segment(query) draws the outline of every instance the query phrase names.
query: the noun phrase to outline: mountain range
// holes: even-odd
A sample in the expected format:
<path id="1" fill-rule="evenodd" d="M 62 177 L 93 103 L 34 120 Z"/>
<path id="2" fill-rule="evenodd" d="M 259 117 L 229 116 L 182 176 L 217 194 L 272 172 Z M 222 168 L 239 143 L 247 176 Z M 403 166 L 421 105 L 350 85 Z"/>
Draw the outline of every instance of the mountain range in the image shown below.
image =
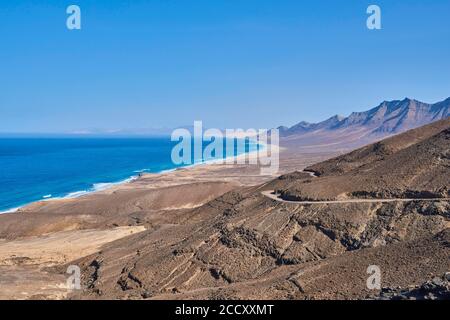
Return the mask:
<path id="1" fill-rule="evenodd" d="M 395 134 L 446 118 L 450 116 L 450 98 L 440 102 L 432 104 L 425 103 L 412 99 L 406 98 L 403 100 L 385 101 L 376 107 L 364 112 L 354 112 L 347 117 L 336 115 L 324 121 L 317 123 L 301 122 L 289 128 L 282 126 L 278 128 L 282 136 L 299 135 L 316 131 L 336 131 L 349 129 L 356 130 L 363 128 L 368 129 L 367 135 L 386 135 Z"/>
<path id="2" fill-rule="evenodd" d="M 428 104 L 412 99 L 406 98 L 402 100 L 384 101 L 376 107 L 364 112 L 353 112 L 347 117 L 336 115 L 324 121 L 316 123 L 301 122 L 291 127 L 279 127 L 281 139 L 281 145 L 291 150 L 299 150 L 303 152 L 314 149 L 316 151 L 327 152 L 331 149 L 339 153 L 343 153 L 400 133 L 440 120 L 448 118 L 450 114 L 450 98 L 434 104 Z"/>
<path id="3" fill-rule="evenodd" d="M 301 142 L 303 146 L 280 151 L 280 169 L 288 172 L 278 177 L 261 175 L 255 166 L 214 164 L 180 169 L 162 174 L 147 174 L 134 181 L 74 199 L 62 199 L 38 202 L 12 213 L 0 215 L 0 299 L 72 299 L 237 300 L 404 299 L 450 299 L 450 293 L 450 197 L 449 189 L 450 163 L 450 117 L 401 133 L 330 159 L 337 146 L 348 148 L 352 140 L 360 144 L 359 135 L 373 132 L 372 137 L 387 133 L 379 127 L 389 128 L 386 113 L 399 114 L 400 106 L 386 105 L 366 113 L 367 122 L 338 129 L 317 130 L 284 138 L 289 142 Z M 81 290 L 66 290 L 68 266 L 79 266 Z M 376 265 L 382 273 L 380 289 L 368 287 L 369 270 Z M 427 120 L 405 117 L 404 126 Z M 351 120 L 337 119 L 336 127 L 350 122 L 355 116 Z M 323 145 L 306 146 L 315 139 Z M 377 113 L 387 120 L 377 119 Z"/>

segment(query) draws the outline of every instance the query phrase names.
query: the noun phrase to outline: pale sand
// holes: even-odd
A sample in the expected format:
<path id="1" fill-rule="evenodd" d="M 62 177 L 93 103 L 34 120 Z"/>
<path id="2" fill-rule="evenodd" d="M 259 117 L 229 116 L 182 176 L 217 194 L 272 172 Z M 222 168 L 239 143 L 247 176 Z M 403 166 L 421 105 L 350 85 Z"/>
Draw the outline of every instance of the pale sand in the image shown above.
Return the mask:
<path id="1" fill-rule="evenodd" d="M 136 227 L 120 227 L 108 230 L 83 230 L 58 232 L 46 235 L 11 241 L 0 240 L 0 300 L 11 299 L 63 299 L 72 292 L 66 285 L 68 275 L 45 271 L 46 267 L 65 264 L 73 260 L 98 252 L 102 245 L 145 230 L 143 226 Z"/>
<path id="2" fill-rule="evenodd" d="M 56 300 L 65 299 L 71 292 L 66 285 L 66 275 L 45 272 L 34 266 L 15 267 L 9 266 L 0 266 L 0 300 L 26 300 L 47 299 Z"/>
<path id="3" fill-rule="evenodd" d="M 264 150 L 256 151 L 225 159 L 214 160 L 153 174 L 154 173 L 144 173 L 140 176 L 134 179 L 130 179 L 122 183 L 113 184 L 108 188 L 102 190 L 91 192 L 75 197 L 48 199 L 32 203 L 25 206 L 0 213 L 3 214 L 35 210 L 45 206 L 50 203 L 68 203 L 76 201 L 81 198 L 92 196 L 98 194 L 112 194 L 117 191 L 135 189 L 153 189 L 197 182 L 215 181 L 230 182 L 240 185 L 252 185 L 269 179 L 278 176 L 278 172 L 268 175 L 261 175 L 259 165 L 253 163 L 258 163 L 259 155 L 264 156 L 267 149 L 268 151 L 267 156 L 277 156 L 279 159 L 281 152 L 286 149 L 275 145 L 266 144 Z M 193 208 L 202 204 L 196 204 L 183 206 L 180 208 Z M 242 170 L 246 172 L 242 176 Z"/>
<path id="4" fill-rule="evenodd" d="M 282 155 L 280 172 L 272 175 L 261 175 L 259 167 L 255 165 L 241 164 L 206 163 L 159 174 L 145 174 L 132 182 L 116 185 L 108 189 L 73 199 L 56 199 L 34 203 L 21 209 L 17 212 L 0 215 L 0 285 L 2 289 L 0 299 L 63 299 L 71 292 L 65 288 L 65 275 L 47 272 L 42 268 L 54 265 L 61 265 L 100 251 L 103 245 L 145 229 L 144 225 L 148 227 L 165 224 L 167 217 L 179 217 L 179 224 L 184 222 L 186 209 L 198 207 L 229 191 L 242 186 L 253 186 L 272 180 L 275 176 L 295 170 L 301 170 L 306 166 L 330 156 L 330 154 L 307 154 L 301 157 L 294 153 L 285 153 L 282 149 L 272 147 L 272 151 Z M 254 152 L 250 154 L 240 156 L 240 161 L 244 157 L 252 159 L 258 155 Z M 133 212 L 140 212 L 141 216 L 136 216 Z"/>
<path id="5" fill-rule="evenodd" d="M 66 263 L 75 259 L 89 255 L 98 251 L 102 245 L 116 240 L 145 230 L 145 226 L 137 226 L 135 227 L 119 227 L 108 230 L 79 230 L 58 232 L 40 236 L 10 241 L 0 240 L 0 266 L 29 265 L 52 266 Z"/>
<path id="6" fill-rule="evenodd" d="M 130 234 L 146 230 L 142 235 L 147 235 L 151 241 L 158 240 L 153 244 L 159 251 L 161 244 L 158 239 L 163 239 L 167 244 L 178 242 L 180 237 L 187 237 L 189 228 L 201 219 L 210 219 L 199 214 L 202 209 L 189 210 L 206 204 L 205 211 L 208 215 L 208 207 L 221 207 L 224 198 L 212 201 L 225 193 L 247 186 L 256 186 L 272 180 L 278 175 L 303 169 L 307 166 L 324 160 L 342 152 L 342 149 L 334 149 L 327 146 L 317 150 L 306 148 L 295 148 L 273 150 L 280 154 L 280 172 L 269 175 L 260 175 L 260 167 L 243 164 L 233 164 L 211 163 L 198 165 L 159 174 L 146 174 L 134 181 L 118 185 L 106 190 L 93 193 L 74 199 L 67 199 L 44 201 L 27 206 L 16 213 L 0 215 L 0 244 L 0 299 L 24 299 L 35 298 L 58 299 L 66 298 L 70 291 L 65 287 L 66 275 L 47 271 L 44 267 L 56 265 L 61 266 L 92 254 L 101 255 L 99 251 L 108 251 L 110 242 L 121 239 L 114 244 L 114 250 L 122 248 L 117 243 L 126 244 L 122 251 L 115 252 L 114 259 L 126 256 L 136 240 Z M 249 157 L 256 157 L 255 152 Z"/>
<path id="7" fill-rule="evenodd" d="M 156 174 L 150 173 L 144 173 L 139 177 L 130 181 L 116 184 L 106 189 L 85 194 L 75 198 L 62 198 L 50 199 L 33 203 L 20 208 L 14 212 L 32 211 L 41 210 L 52 204 L 59 204 L 72 203 L 76 202 L 80 199 L 91 198 L 97 195 L 110 195 L 122 191 L 155 189 L 202 182 L 223 182 L 230 183 L 236 186 L 245 186 L 254 185 L 265 182 L 276 177 L 283 172 L 287 172 L 285 166 L 280 165 L 280 170 L 271 174 L 261 174 L 261 169 L 259 165 L 255 164 L 249 164 L 250 161 L 257 161 L 259 152 L 265 153 L 265 151 L 255 151 L 222 160 L 215 160 L 176 169 Z M 270 151 L 269 156 L 275 156 L 280 157 L 282 152 L 286 149 L 273 145 L 267 145 L 266 148 Z M 192 203 L 179 206 L 171 206 L 166 209 L 196 208 L 204 203 Z"/>

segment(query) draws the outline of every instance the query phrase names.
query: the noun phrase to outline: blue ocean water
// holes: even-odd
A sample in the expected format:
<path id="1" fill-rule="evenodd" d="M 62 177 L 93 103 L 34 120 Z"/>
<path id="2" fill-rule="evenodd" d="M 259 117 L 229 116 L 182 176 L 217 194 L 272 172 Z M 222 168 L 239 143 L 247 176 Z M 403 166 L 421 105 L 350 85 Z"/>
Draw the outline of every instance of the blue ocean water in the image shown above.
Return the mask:
<path id="1" fill-rule="evenodd" d="M 121 182 L 142 172 L 149 172 L 156 173 L 166 170 L 174 169 L 179 166 L 172 163 L 171 156 L 172 147 L 178 142 L 172 142 L 169 137 L 160 137 L 156 138 L 0 138 L 0 213 L 33 202 L 45 199 L 77 196 L 107 187 L 111 184 Z M 253 151 L 259 147 L 254 143 L 246 141 L 246 151 Z M 204 159 L 192 159 L 196 162 L 202 162 Z"/>

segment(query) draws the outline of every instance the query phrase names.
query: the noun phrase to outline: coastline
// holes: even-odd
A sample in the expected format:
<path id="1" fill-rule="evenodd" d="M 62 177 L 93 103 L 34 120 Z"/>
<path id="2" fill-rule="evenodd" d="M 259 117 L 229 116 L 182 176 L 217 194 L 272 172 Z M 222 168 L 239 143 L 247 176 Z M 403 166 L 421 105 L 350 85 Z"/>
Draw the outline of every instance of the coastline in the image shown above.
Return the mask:
<path id="1" fill-rule="evenodd" d="M 94 183 L 92 188 L 87 190 L 82 190 L 71 192 L 64 196 L 60 197 L 52 197 L 44 196 L 41 200 L 33 201 L 27 203 L 14 208 L 8 209 L 4 211 L 0 211 L 0 215 L 4 214 L 11 213 L 19 212 L 20 210 L 37 203 L 56 201 L 63 200 L 71 199 L 75 199 L 95 193 L 107 190 L 113 187 L 133 182 L 140 177 L 138 176 L 132 176 L 130 177 L 116 182 L 104 183 Z"/>
<path id="2" fill-rule="evenodd" d="M 86 299 L 208 299 L 224 296 L 223 287 L 229 292 L 225 298 L 284 298 L 291 292 L 270 291 L 283 281 L 287 284 L 286 288 L 298 293 L 298 287 L 289 285 L 297 271 L 308 266 L 320 266 L 307 276 L 312 280 L 325 279 L 308 287 L 306 298 L 312 294 L 318 298 L 336 298 L 335 290 L 329 291 L 328 275 L 337 267 L 347 270 L 342 277 L 339 273 L 332 282 L 338 286 L 344 276 L 356 289 L 360 280 L 354 278 L 354 265 L 362 266 L 358 272 L 365 274 L 365 266 L 374 263 L 386 263 L 385 268 L 394 281 L 388 287 L 405 287 L 413 283 L 424 283 L 430 277 L 441 275 L 446 271 L 442 262 L 449 257 L 444 244 L 449 235 L 445 211 L 448 205 L 439 203 L 431 209 L 438 214 L 430 216 L 421 202 L 395 206 L 395 213 L 389 204 L 376 205 L 368 203 L 324 203 L 313 206 L 309 203 L 286 204 L 270 194 L 273 189 L 313 184 L 321 189 L 331 180 L 314 181 L 309 178 L 313 173 L 297 176 L 296 172 L 331 158 L 337 152 L 311 154 L 285 145 L 258 153 L 263 148 L 233 157 L 233 161 L 225 162 L 226 158 L 203 162 L 155 174 L 142 174 L 140 178 L 129 183 L 124 183 L 71 200 L 45 201 L 26 209 L 18 214 L 0 216 L 0 270 L 3 276 L 3 298 Z M 305 242 L 318 253 L 330 252 L 325 259 L 301 260 L 294 264 L 279 264 L 278 255 L 267 256 L 267 242 L 285 250 L 287 259 L 303 259 L 310 248 L 302 247 Z M 280 149 L 280 170 L 272 173 L 261 172 L 264 162 L 257 166 L 246 160 L 236 164 L 236 157 L 249 158 L 266 154 L 269 150 L 273 153 Z M 353 243 L 347 243 L 348 235 L 359 237 L 361 230 L 376 230 L 371 250 L 361 249 L 350 256 L 343 242 L 353 249 Z M 79 266 L 83 276 L 84 290 L 71 292 L 64 288 L 64 270 L 69 264 Z M 409 271 L 424 251 L 430 252 L 419 271 L 406 280 L 396 278 L 398 270 L 393 268 L 407 256 L 412 257 L 401 271 Z M 393 236 L 400 241 L 384 246 L 380 246 L 390 234 L 385 234 L 382 209 L 387 210 L 395 223 Z M 229 282 L 211 276 L 211 271 L 223 270 L 240 281 Z M 335 241 L 316 228 L 318 220 L 322 228 L 330 228 L 340 237 Z M 362 300 L 367 298 L 365 290 L 348 294 L 349 299 L 360 293 Z M 412 219 L 398 219 L 408 211 Z M 267 274 L 268 260 L 275 271 Z M 404 234 L 405 222 L 411 232 Z M 150 297 L 144 290 L 152 289 Z M 254 273 L 260 278 L 254 283 Z M 400 138 L 402 145 L 409 142 Z M 419 249 L 411 249 L 416 243 Z M 144 286 L 137 285 L 136 278 Z M 288 173 L 283 179 L 276 178 Z"/>
<path id="3" fill-rule="evenodd" d="M 257 142 L 257 149 L 252 151 L 219 159 L 212 159 L 169 169 L 165 169 L 158 172 L 146 172 L 146 169 L 136 170 L 133 172 L 138 174 L 129 176 L 131 177 L 114 182 L 102 183 L 103 182 L 94 183 L 91 189 L 71 192 L 64 196 L 43 198 L 40 200 L 32 201 L 16 207 L 0 211 L 0 215 L 15 213 L 19 213 L 29 207 L 43 203 L 53 202 L 77 199 L 107 191 L 111 191 L 124 186 L 127 186 L 140 179 L 146 176 L 163 175 L 169 174 L 178 170 L 188 170 L 202 166 L 217 165 L 225 165 L 232 161 L 234 164 L 243 158 L 247 160 L 258 158 L 258 153 L 265 150 L 270 147 L 271 152 L 280 152 L 281 149 L 277 146 L 261 142 Z"/>

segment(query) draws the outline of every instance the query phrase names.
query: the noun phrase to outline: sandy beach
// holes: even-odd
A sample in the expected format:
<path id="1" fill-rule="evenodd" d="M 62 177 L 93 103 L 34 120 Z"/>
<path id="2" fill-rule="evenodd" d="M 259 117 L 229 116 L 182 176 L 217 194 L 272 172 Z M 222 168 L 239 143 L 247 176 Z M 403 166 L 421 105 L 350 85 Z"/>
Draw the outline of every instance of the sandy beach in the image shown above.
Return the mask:
<path id="1" fill-rule="evenodd" d="M 408 201 L 324 201 L 316 203 L 283 201 L 272 195 L 272 190 L 294 183 L 292 190 L 307 190 L 308 186 L 323 183 L 328 186 L 327 179 L 302 170 L 354 148 L 354 144 L 332 148 L 319 146 L 315 149 L 293 146 L 289 141 L 273 151 L 279 153 L 280 167 L 276 173 L 263 175 L 258 165 L 221 163 L 206 163 L 155 174 L 142 174 L 135 180 L 75 198 L 51 199 L 34 203 L 15 212 L 0 215 L 0 299 L 226 299 L 236 298 L 305 299 L 310 291 L 316 298 L 362 298 L 366 292 L 359 285 L 365 282 L 365 265 L 380 257 L 388 257 L 377 262 L 392 274 L 390 285 L 420 284 L 425 274 L 443 274 L 446 266 L 439 262 L 447 253 L 442 244 L 447 238 L 448 221 L 445 217 L 448 205 L 447 200 L 416 201 L 412 212 Z M 83 290 L 68 290 L 66 271 L 69 265 L 79 266 L 82 271 Z M 432 259 L 421 265 L 418 272 L 403 276 L 423 252 L 433 252 Z M 342 271 L 326 281 L 317 280 L 333 273 L 328 269 L 330 263 L 339 265 Z M 409 144 L 410 135 L 386 142 L 403 148 Z M 349 239 L 370 245 L 371 249 L 352 253 L 353 243 Z M 380 212 L 392 212 L 392 227 L 385 227 Z M 328 291 L 330 281 L 346 296 L 340 296 Z M 407 261 L 400 277 L 396 268 L 400 260 Z M 363 280 L 354 278 L 354 262 L 358 260 L 358 273 Z M 390 239 L 402 240 L 394 246 L 383 246 Z M 439 125 L 423 135 L 422 140 L 440 129 Z M 344 187 L 346 183 L 338 182 L 330 191 Z M 307 272 L 299 281 L 299 265 Z M 325 191 L 328 187 L 312 188 Z M 246 157 L 257 156 L 254 152 Z"/>
<path id="2" fill-rule="evenodd" d="M 1 299 L 58 298 L 65 298 L 68 294 L 64 286 L 65 275 L 47 271 L 49 266 L 62 265 L 70 261 L 79 259 L 99 251 L 104 245 L 143 230 L 161 229 L 165 224 L 182 223 L 189 219 L 191 215 L 185 215 L 189 210 L 200 206 L 230 191 L 245 187 L 262 184 L 285 172 L 302 169 L 307 165 L 331 156 L 331 154 L 306 154 L 301 157 L 283 148 L 279 149 L 272 146 L 271 151 L 280 153 L 280 172 L 275 175 L 261 175 L 258 165 L 239 164 L 228 164 L 221 161 L 216 161 L 173 170 L 159 174 L 144 174 L 129 182 L 115 185 L 105 190 L 91 193 L 75 198 L 51 199 L 30 204 L 14 212 L 0 215 L 0 266 L 3 275 L 0 280 L 3 289 Z M 257 157 L 257 151 L 249 154 L 239 156 L 241 160 Z"/>

